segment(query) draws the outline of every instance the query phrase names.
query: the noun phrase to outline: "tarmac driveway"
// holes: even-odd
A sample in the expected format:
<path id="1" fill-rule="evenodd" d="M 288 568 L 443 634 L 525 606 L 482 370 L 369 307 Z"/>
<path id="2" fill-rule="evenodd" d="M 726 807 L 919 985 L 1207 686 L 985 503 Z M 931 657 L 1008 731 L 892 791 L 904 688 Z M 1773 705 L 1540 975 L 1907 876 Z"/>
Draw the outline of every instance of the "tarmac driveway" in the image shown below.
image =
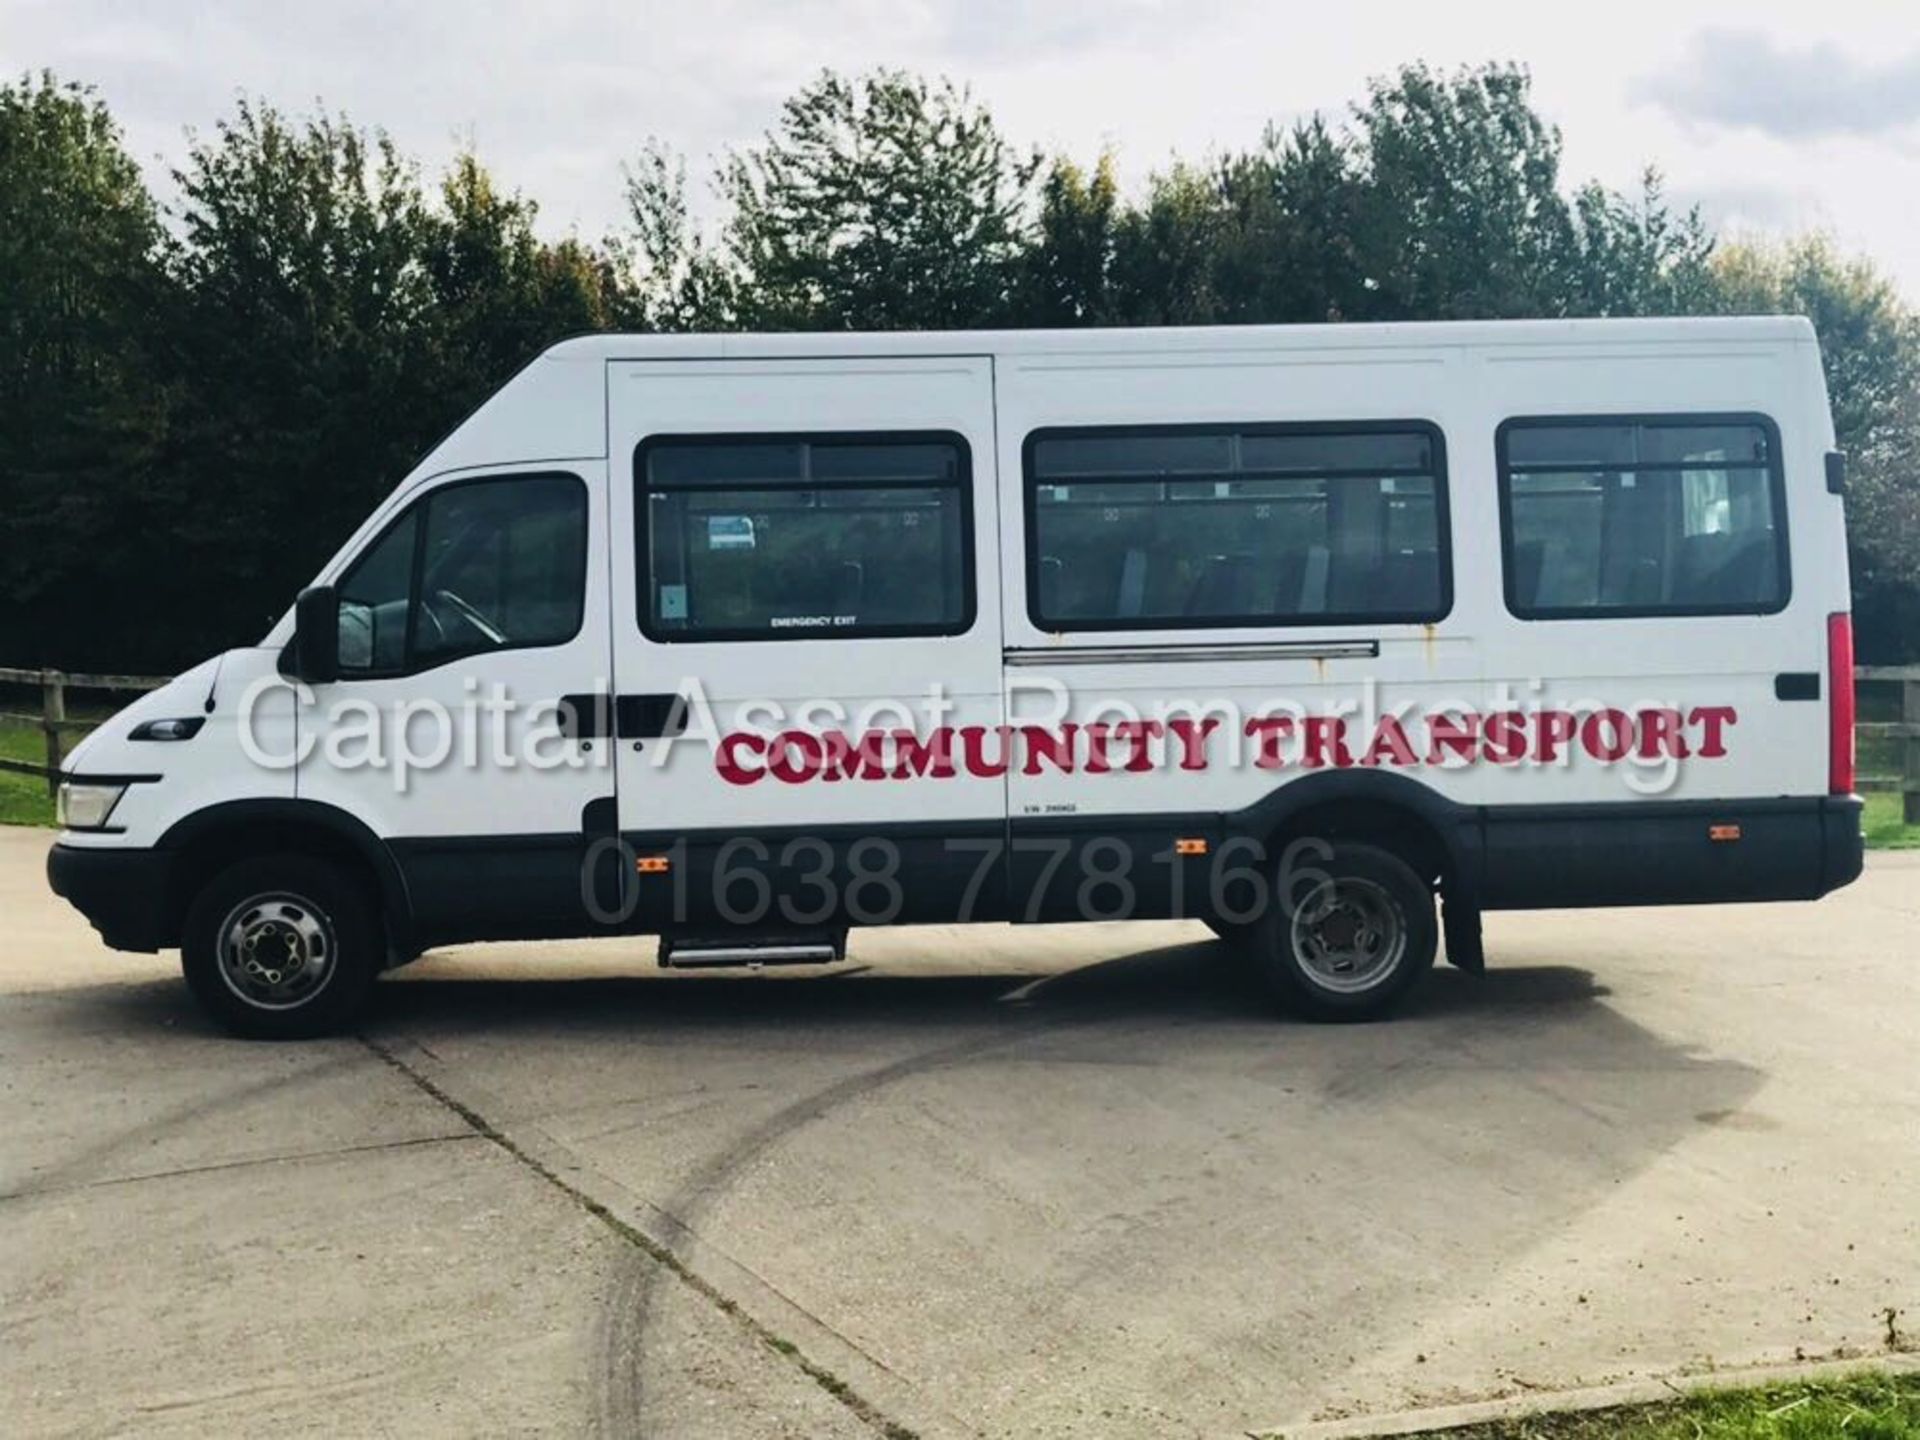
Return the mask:
<path id="1" fill-rule="evenodd" d="M 116 956 L 43 888 L 44 832 L 0 830 L 0 1381 L 11 1433 L 312 1431 L 397 1434 L 560 1431 L 629 1435 L 1235 1435 L 1299 1421 L 1696 1368 L 1879 1351 L 1920 1331 L 1920 855 L 1872 856 L 1861 883 L 1816 905 L 1490 916 L 1485 979 L 1441 969 L 1396 1023 L 1323 1029 L 1276 1019 L 1204 929 L 1189 924 L 906 930 L 855 936 L 850 964 L 819 973 L 662 975 L 644 945 L 477 946 L 434 954 L 389 982 L 361 1037 L 299 1045 L 242 1044 L 210 1033 L 178 984 L 171 957 Z"/>

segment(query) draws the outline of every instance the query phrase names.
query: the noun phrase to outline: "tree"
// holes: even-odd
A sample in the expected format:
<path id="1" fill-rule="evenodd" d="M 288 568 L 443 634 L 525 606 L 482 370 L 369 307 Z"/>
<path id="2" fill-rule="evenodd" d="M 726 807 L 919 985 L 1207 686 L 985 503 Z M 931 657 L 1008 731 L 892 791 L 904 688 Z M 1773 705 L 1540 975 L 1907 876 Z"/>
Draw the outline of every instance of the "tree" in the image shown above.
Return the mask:
<path id="1" fill-rule="evenodd" d="M 442 181 L 439 205 L 423 226 L 423 260 L 430 294 L 429 327 L 436 341 L 435 388 L 451 409 L 469 410 L 542 349 L 568 335 L 608 329 L 638 321 L 638 299 L 618 258 L 569 238 L 548 244 L 536 234 L 537 205 L 521 196 L 501 192 L 476 155 L 458 155 Z"/>
<path id="2" fill-rule="evenodd" d="M 1369 308 L 1372 292 L 1357 239 L 1362 230 L 1365 189 L 1356 142 L 1315 116 L 1284 134 L 1269 129 L 1260 158 L 1227 173 L 1227 193 L 1252 192 L 1242 205 L 1248 218 L 1238 229 L 1253 256 L 1223 277 L 1223 289 L 1256 296 L 1257 317 L 1269 322 L 1323 322 L 1355 317 Z"/>
<path id="3" fill-rule="evenodd" d="M 671 332 L 728 329 L 735 323 L 738 280 L 725 255 L 693 225 L 687 200 L 685 163 L 656 141 L 650 140 L 624 174 L 630 233 L 612 243 L 621 248 L 627 270 L 636 277 L 634 306 L 638 322 L 646 328 Z"/>
<path id="4" fill-rule="evenodd" d="M 1851 452 L 1853 564 L 1862 655 L 1890 659 L 1920 650 L 1920 323 L 1885 278 L 1818 239 L 1785 247 L 1717 246 L 1697 213 L 1674 211 L 1650 171 L 1636 191 L 1563 187 L 1560 135 L 1533 107 L 1525 70 L 1503 64 L 1439 73 L 1415 64 L 1377 81 L 1345 118 L 1314 117 L 1201 165 L 1176 160 L 1129 199 L 1109 154 L 1085 167 L 1020 151 L 965 90 L 892 72 L 818 78 L 788 100 L 768 135 L 718 166 L 713 220 L 696 224 L 683 164 L 655 142 L 627 169 L 628 232 L 598 244 L 542 236 L 533 201 L 499 185 L 475 156 L 461 155 L 431 193 L 387 137 L 327 115 L 295 121 L 248 101 L 190 149 L 169 236 L 105 106 L 90 92 L 41 75 L 0 88 L 0 599 L 0 654 L 79 667 L 164 669 L 255 634 L 436 438 L 533 354 L 564 335 L 586 330 L 1214 323 L 1781 311 L 1809 314 L 1820 336 L 1840 442 Z M 127 579 L 140 579 L 141 625 L 123 614 Z"/>
<path id="5" fill-rule="evenodd" d="M 1112 276 L 1115 316 L 1120 323 L 1137 325 L 1204 324 L 1220 321 L 1224 302 L 1218 288 L 1218 271 L 1226 217 L 1213 176 L 1183 163 L 1151 178 L 1145 206 L 1126 208 L 1116 220 Z"/>
<path id="6" fill-rule="evenodd" d="M 826 72 L 784 104 L 779 125 L 759 145 L 728 157 L 717 184 L 730 212 L 723 245 L 738 282 L 732 299 L 737 322 L 749 328 L 953 328 L 1003 322 L 1026 241 L 1028 199 L 1039 158 L 1014 152 L 983 107 L 951 85 L 882 70 L 853 80 Z"/>
<path id="7" fill-rule="evenodd" d="M 1695 209 L 1677 217 L 1666 208 L 1657 171 L 1643 174 L 1641 194 L 1634 200 L 1590 182 L 1575 195 L 1575 252 L 1568 304 L 1570 313 L 1595 316 L 1687 314 L 1712 307 L 1715 284 L 1711 263 L 1715 242 Z"/>
<path id="8" fill-rule="evenodd" d="M 106 108 L 91 91 L 43 76 L 0 87 L 0 508 L 8 538 L 0 554 L 0 634 L 10 659 L 70 664 L 104 633 L 97 607 L 118 556 L 122 501 L 140 486 L 167 431 L 167 393 L 151 357 L 157 315 L 164 307 L 165 278 L 155 261 L 160 233 L 155 208 Z"/>
<path id="9" fill-rule="evenodd" d="M 171 356 L 184 385 L 175 442 L 162 489 L 150 498 L 166 515 L 167 564 L 153 566 L 156 603 L 169 609 L 200 650 L 256 636 L 286 605 L 299 578 L 309 575 L 404 473 L 426 444 L 458 418 L 465 396 L 445 394 L 433 384 L 432 283 L 423 259 L 432 226 L 415 171 L 386 136 L 324 114 L 299 123 L 244 99 L 209 139 L 197 141 L 175 178 L 183 196 L 170 264 L 181 293 Z"/>
<path id="10" fill-rule="evenodd" d="M 1488 65 L 1446 77 L 1412 64 L 1390 81 L 1372 81 L 1368 102 L 1353 113 L 1365 184 L 1352 236 L 1370 292 L 1363 306 L 1346 312 L 1350 318 L 1419 319 L 1554 315 L 1564 311 L 1575 247 L 1573 218 L 1559 187 L 1561 136 L 1532 108 L 1528 72 L 1514 65 Z"/>
<path id="11" fill-rule="evenodd" d="M 1116 216 L 1119 211 L 1119 190 L 1112 155 L 1103 153 L 1090 175 L 1068 159 L 1055 159 L 1040 186 L 1038 216 L 1033 237 L 1021 259 L 1013 317 L 1016 323 L 1043 327 L 1111 323 L 1115 317 L 1112 291 Z"/>
<path id="12" fill-rule="evenodd" d="M 1745 244 L 1726 247 L 1714 258 L 1712 307 L 1724 313 L 1793 313 L 1807 315 L 1819 337 L 1838 444 L 1849 453 L 1848 523 L 1859 647 L 1865 657 L 1920 658 L 1920 318 L 1902 302 L 1891 281 L 1865 260 L 1842 260 L 1829 240 L 1816 236 L 1783 246 Z"/>

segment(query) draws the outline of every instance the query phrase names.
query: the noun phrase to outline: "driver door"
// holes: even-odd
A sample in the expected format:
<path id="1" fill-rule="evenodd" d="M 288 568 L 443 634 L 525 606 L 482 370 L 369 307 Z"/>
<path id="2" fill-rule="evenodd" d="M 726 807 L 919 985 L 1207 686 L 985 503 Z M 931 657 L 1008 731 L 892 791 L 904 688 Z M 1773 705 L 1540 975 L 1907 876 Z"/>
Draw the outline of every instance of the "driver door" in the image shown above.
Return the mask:
<path id="1" fill-rule="evenodd" d="M 389 845 L 402 870 L 418 924 L 429 940 L 583 933 L 591 927 L 581 883 L 589 808 L 597 799 L 610 817 L 614 787 L 608 744 L 588 725 L 569 724 L 561 699 L 605 690 L 609 655 L 604 465 L 593 463 L 535 472 L 466 473 L 418 487 L 334 580 L 341 603 L 341 679 L 314 688 L 313 702 L 301 707 L 296 795 L 347 811 Z"/>

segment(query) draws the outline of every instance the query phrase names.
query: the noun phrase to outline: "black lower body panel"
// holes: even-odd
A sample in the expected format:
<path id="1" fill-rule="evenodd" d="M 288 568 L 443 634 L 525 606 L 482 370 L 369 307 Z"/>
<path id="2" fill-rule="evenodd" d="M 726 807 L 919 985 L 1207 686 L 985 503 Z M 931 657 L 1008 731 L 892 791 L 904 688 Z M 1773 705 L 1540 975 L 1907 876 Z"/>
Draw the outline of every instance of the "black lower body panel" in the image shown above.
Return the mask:
<path id="1" fill-rule="evenodd" d="M 1862 869 L 1861 801 L 1849 796 L 1715 801 L 1643 802 L 1494 808 L 1483 811 L 1482 909 L 1527 909 L 1742 902 L 1815 899 L 1854 880 Z"/>
<path id="2" fill-rule="evenodd" d="M 55 844 L 48 853 L 47 872 L 50 888 L 80 911 L 110 948 L 148 953 L 177 944 L 177 908 L 173 891 L 174 853 L 150 848 L 88 848 Z"/>

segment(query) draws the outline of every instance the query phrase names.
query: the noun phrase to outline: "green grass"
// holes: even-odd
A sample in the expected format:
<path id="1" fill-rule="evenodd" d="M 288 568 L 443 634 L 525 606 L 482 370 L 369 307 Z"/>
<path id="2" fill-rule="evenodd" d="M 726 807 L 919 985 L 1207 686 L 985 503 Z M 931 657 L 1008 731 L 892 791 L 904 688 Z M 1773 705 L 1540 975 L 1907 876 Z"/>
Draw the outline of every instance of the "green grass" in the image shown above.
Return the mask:
<path id="1" fill-rule="evenodd" d="M 1871 849 L 1907 849 L 1920 848 L 1920 825 L 1907 825 L 1902 822 L 1903 804 L 1902 795 L 1890 792 L 1873 792 L 1866 796 L 1863 823 L 1867 847 Z"/>
<path id="2" fill-rule="evenodd" d="M 0 771 L 0 824 L 50 826 L 54 825 L 54 807 L 42 777 Z M 45 763 L 45 741 L 39 728 L 10 723 L 0 723 L 0 756 L 37 763 Z M 80 737 L 77 733 L 70 738 L 70 743 L 76 743 Z"/>
<path id="3" fill-rule="evenodd" d="M 1869 1375 L 1708 1392 L 1649 1405 L 1525 1417 L 1430 1433 L 1451 1440 L 1833 1440 L 1920 1440 L 1920 1373 L 1889 1376 Z"/>

